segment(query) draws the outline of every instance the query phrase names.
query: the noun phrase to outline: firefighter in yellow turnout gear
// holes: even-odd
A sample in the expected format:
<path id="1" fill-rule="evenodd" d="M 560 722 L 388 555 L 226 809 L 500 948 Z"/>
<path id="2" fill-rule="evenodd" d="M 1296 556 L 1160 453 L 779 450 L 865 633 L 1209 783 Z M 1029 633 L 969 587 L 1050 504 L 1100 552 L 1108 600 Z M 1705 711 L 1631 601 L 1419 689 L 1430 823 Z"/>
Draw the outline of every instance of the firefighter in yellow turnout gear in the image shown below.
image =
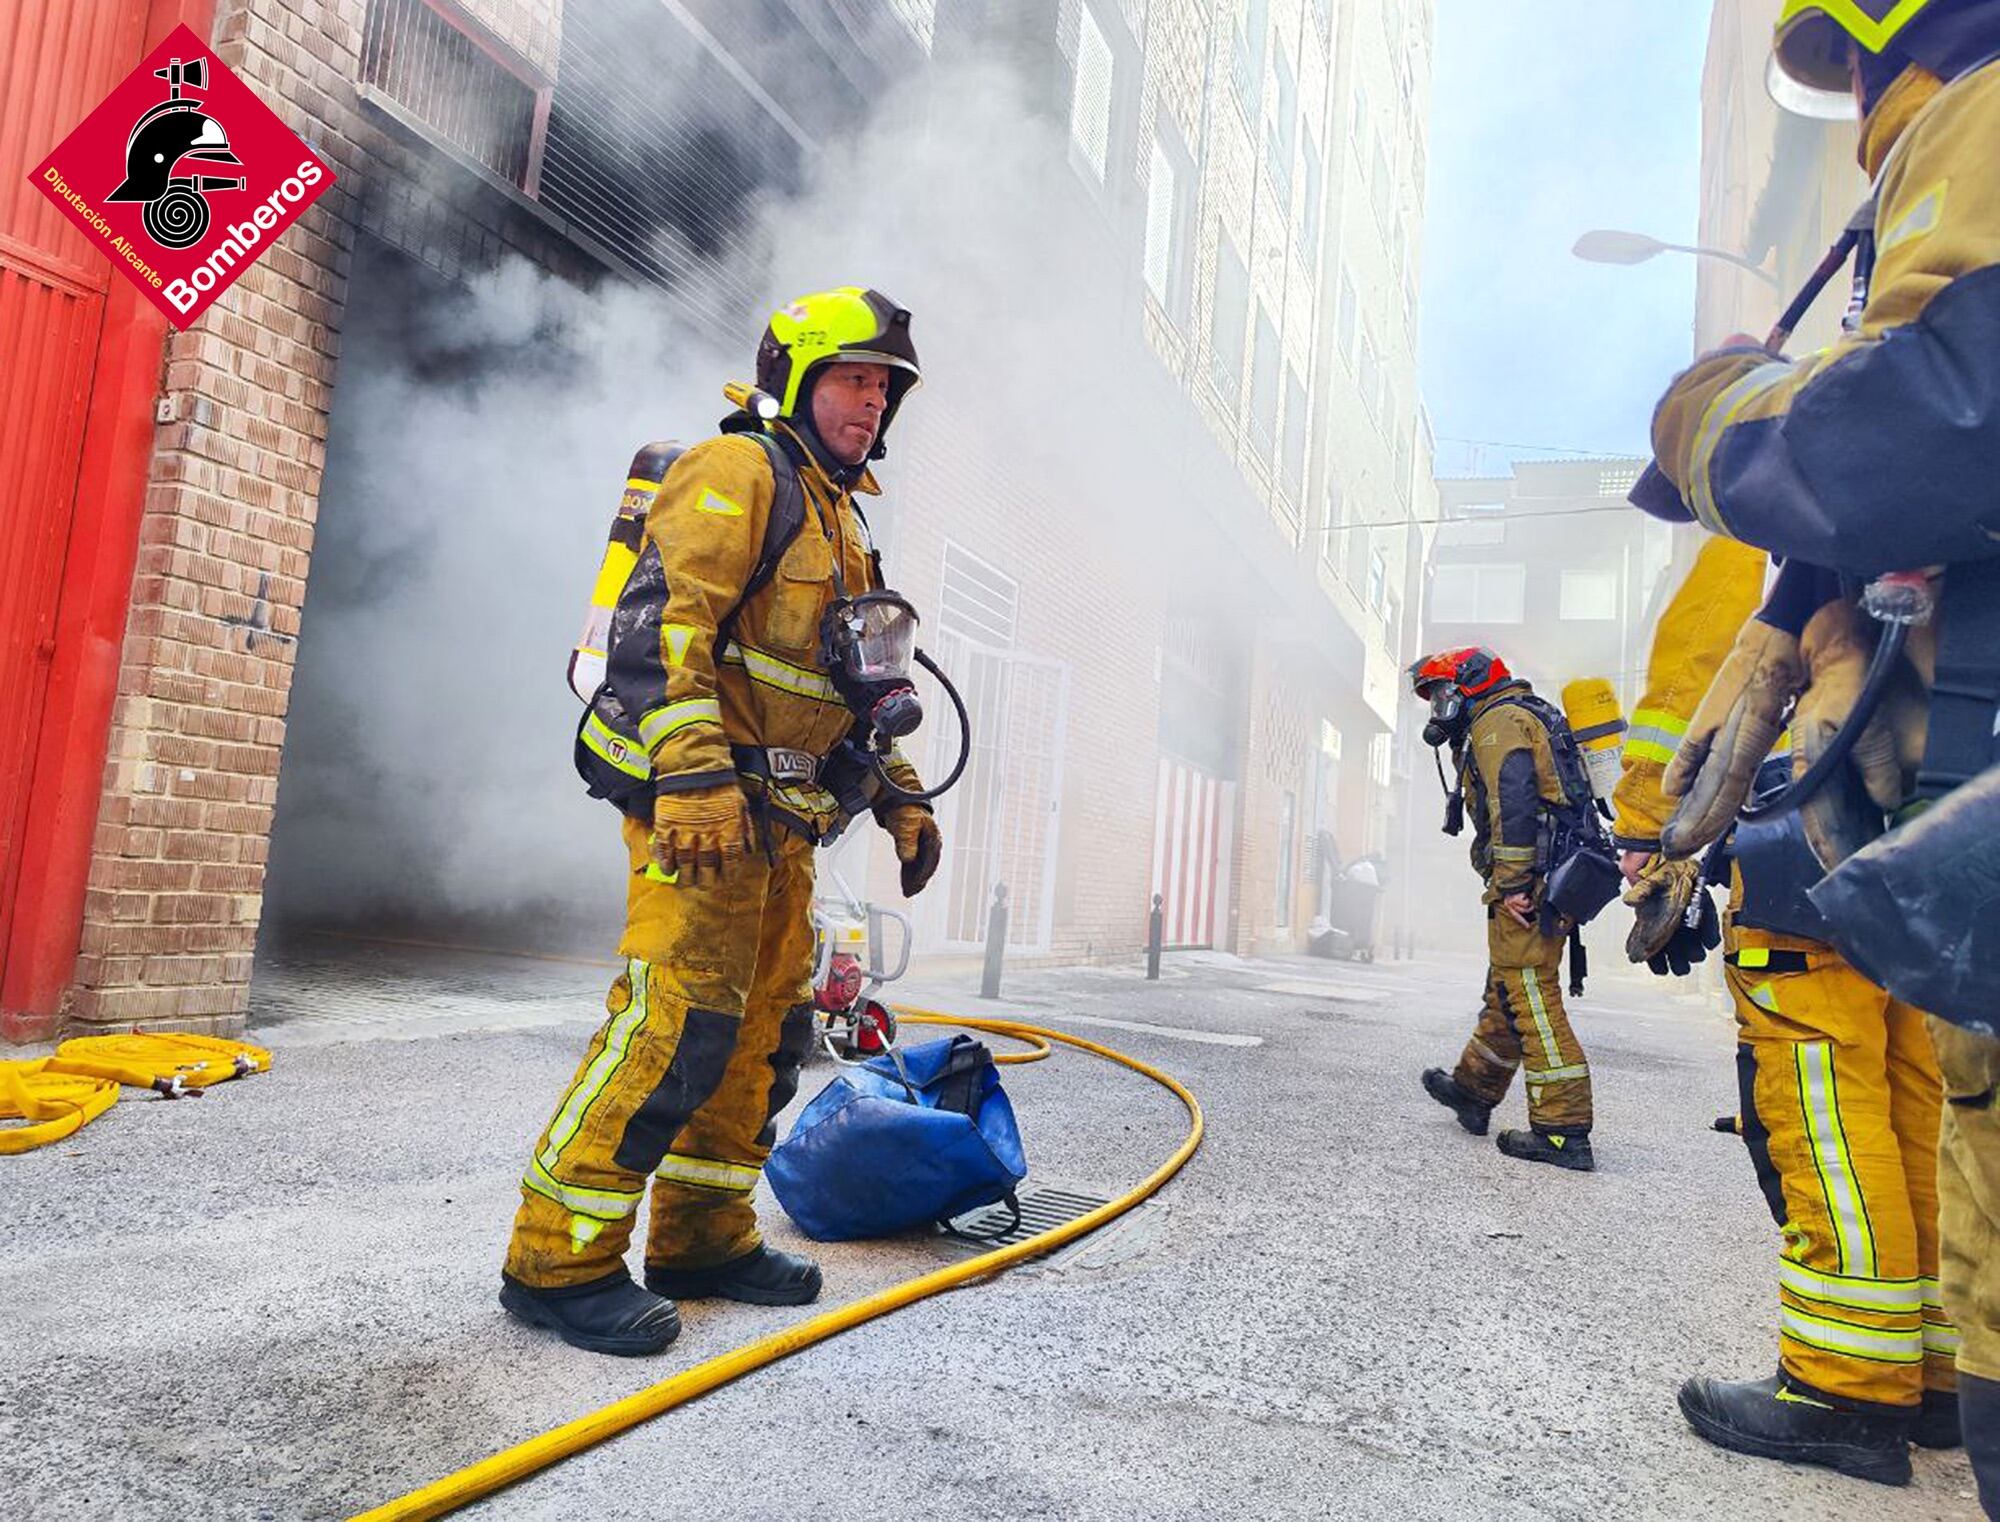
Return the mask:
<path id="1" fill-rule="evenodd" d="M 1715 1440 L 1898 1482 L 1910 1476 L 1906 1441 L 1950 1447 L 1958 1438 L 1954 1331 L 1943 1313 L 1938 1283 L 1937 1144 L 1942 1088 L 1923 1015 L 1868 983 L 1816 935 L 1817 915 L 1802 894 L 1819 873 L 1796 820 L 1766 829 L 1738 826 L 1723 950 L 1737 1024 L 1740 1125 L 1763 1194 L 1782 1233 L 1778 1269 L 1780 1370 L 1773 1379 L 1735 1384 L 1696 1378 L 1683 1389 L 1682 1404 L 1697 1431 Z M 1704 694 L 1763 600 L 1767 557 L 1752 547 L 1719 538 L 1706 543 L 1662 615 L 1654 637 L 1646 690 L 1628 736 L 1614 829 L 1642 915 L 1672 889 L 1673 864 L 1659 859 L 1660 836 L 1678 801 L 1662 786 Z M 1774 770 L 1787 775 L 1782 746 Z"/>
<path id="2" fill-rule="evenodd" d="M 811 1041 L 813 848 L 840 811 L 814 770 L 856 723 L 822 659 L 822 625 L 837 598 L 875 589 L 879 572 L 852 494 L 878 490 L 866 465 L 918 371 L 906 314 L 875 292 L 850 288 L 807 297 L 775 314 L 758 355 L 758 386 L 779 404 L 766 429 L 746 412 L 725 435 L 690 448 L 674 462 L 647 512 L 643 547 L 620 607 L 651 590 L 658 622 L 610 650 L 608 682 L 648 749 L 655 795 L 650 819 L 626 817 L 628 911 L 608 1013 L 529 1161 L 503 1276 L 502 1305 L 592 1351 L 637 1355 L 665 1347 L 679 1331 L 675 1299 L 716 1295 L 763 1304 L 805 1303 L 820 1292 L 816 1265 L 762 1244 L 750 1198 Z M 919 891 L 936 866 L 941 843 L 927 807 L 894 802 L 876 810 L 902 858 L 905 893 Z M 751 586 L 787 470 L 802 494 L 803 521 L 763 585 Z M 631 1281 L 624 1259 L 641 1196 L 652 1188 L 644 1289 Z M 916 774 L 900 759 L 890 770 L 897 785 L 917 791 Z"/>
<path id="3" fill-rule="evenodd" d="M 1444 652 L 1418 662 L 1409 672 L 1414 692 L 1433 706 L 1424 739 L 1434 745 L 1450 743 L 1474 824 L 1471 862 L 1486 884 L 1489 966 L 1478 1023 L 1453 1072 L 1430 1068 L 1423 1075 L 1424 1088 L 1476 1135 L 1486 1135 L 1492 1109 L 1503 1099 L 1517 1070 L 1525 1070 L 1530 1130 L 1501 1132 L 1496 1143 L 1504 1154 L 1584 1172 L 1595 1168 L 1589 1136 L 1593 1120 L 1589 1067 L 1562 1002 L 1561 966 L 1568 923 L 1545 923 L 1540 896 L 1548 863 L 1541 859 L 1547 814 L 1570 797 L 1550 745 L 1550 715 L 1535 707 L 1529 684 L 1515 679 L 1497 655 L 1477 649 Z"/>
<path id="4" fill-rule="evenodd" d="M 1997 781 L 1988 647 L 1952 652 L 1958 634 L 1990 619 L 2000 538 L 2000 115 L 2000 0 L 1785 0 L 1777 25 L 1775 81 L 1860 104 L 1858 156 L 1876 188 L 1857 257 L 1866 292 L 1850 331 L 1827 349 L 1792 360 L 1744 345 L 1705 355 L 1669 387 L 1653 418 L 1656 461 L 1683 509 L 1715 533 L 1856 579 L 1941 568 L 1936 672 L 1955 667 L 1953 682 L 1938 681 L 1914 724 L 1891 695 L 1854 751 L 1873 803 L 1892 816 L 1909 803 L 1933 810 L 1922 820 L 1897 819 L 1902 861 L 1915 864 L 1912 832 L 1992 793 Z M 2000 1516 L 2000 1211 L 2000 1047 L 1991 1010 L 1968 1001 L 1931 1027 L 1947 1100 L 1939 1174 L 1942 1297 L 1960 1334 L 1957 1362 L 1963 1431 L 1989 1515 Z M 1891 984 L 1951 988 L 1907 949 L 1916 938 L 1893 899 L 1874 916 L 1842 915 L 1832 931 Z M 1862 655 L 1851 637 L 1800 641 L 1801 701 L 1823 736 L 1853 709 Z M 1920 836 L 1948 859 L 1975 861 L 1993 848 L 1990 834 L 1929 829 Z M 1818 888 L 1816 904 L 1851 908 L 1854 858 L 1897 859 L 1872 847 L 1853 855 Z M 1969 894 L 1922 910 L 1964 916 L 1963 933 L 1991 929 L 1991 907 Z M 1983 722 L 1968 729 L 1965 717 L 1984 704 Z M 1703 775 L 1691 797 L 1713 789 Z"/>

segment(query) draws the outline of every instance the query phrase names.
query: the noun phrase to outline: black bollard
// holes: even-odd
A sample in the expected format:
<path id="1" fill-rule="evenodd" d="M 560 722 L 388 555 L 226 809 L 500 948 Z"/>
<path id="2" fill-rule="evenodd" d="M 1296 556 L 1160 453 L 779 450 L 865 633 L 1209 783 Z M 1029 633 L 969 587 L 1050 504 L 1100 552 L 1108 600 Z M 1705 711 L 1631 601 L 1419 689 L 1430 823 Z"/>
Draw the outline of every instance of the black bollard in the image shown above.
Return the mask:
<path id="1" fill-rule="evenodd" d="M 980 997 L 987 999 L 998 999 L 1000 992 L 1001 976 L 1008 926 L 1007 890 L 1005 883 L 995 883 L 994 898 L 989 915 Z"/>
<path id="2" fill-rule="evenodd" d="M 1163 937 L 1163 895 L 1155 894 L 1152 899 L 1152 907 L 1150 912 L 1147 948 L 1147 980 L 1159 979 Z"/>

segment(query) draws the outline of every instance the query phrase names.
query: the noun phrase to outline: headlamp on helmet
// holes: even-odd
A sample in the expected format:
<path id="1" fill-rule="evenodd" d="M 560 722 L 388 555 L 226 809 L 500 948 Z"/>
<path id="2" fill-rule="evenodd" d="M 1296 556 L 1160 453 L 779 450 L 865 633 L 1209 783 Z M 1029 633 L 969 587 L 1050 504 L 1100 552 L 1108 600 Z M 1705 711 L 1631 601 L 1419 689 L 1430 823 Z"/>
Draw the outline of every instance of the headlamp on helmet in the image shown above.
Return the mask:
<path id="1" fill-rule="evenodd" d="M 888 396 L 871 458 L 881 457 L 884 438 L 903 397 L 920 383 L 920 368 L 910 333 L 911 314 L 878 291 L 849 286 L 801 297 L 773 313 L 756 355 L 756 386 L 777 400 L 779 416 L 796 420 L 807 407 L 813 373 L 824 365 L 846 362 L 884 365 L 890 371 Z"/>

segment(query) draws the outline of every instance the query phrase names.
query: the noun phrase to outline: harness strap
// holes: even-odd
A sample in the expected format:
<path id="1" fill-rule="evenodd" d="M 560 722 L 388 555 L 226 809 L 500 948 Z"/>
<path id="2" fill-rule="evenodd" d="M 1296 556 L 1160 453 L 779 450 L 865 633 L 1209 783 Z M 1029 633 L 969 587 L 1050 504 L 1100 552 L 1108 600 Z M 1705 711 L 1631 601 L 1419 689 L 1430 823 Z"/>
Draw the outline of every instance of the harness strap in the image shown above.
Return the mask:
<path id="1" fill-rule="evenodd" d="M 1956 564 L 1946 570 L 1936 671 L 1930 702 L 1925 756 L 1917 777 L 1916 797 L 1934 801 L 1993 766 L 1996 758 L 1995 724 L 2000 712 L 2000 558 Z"/>

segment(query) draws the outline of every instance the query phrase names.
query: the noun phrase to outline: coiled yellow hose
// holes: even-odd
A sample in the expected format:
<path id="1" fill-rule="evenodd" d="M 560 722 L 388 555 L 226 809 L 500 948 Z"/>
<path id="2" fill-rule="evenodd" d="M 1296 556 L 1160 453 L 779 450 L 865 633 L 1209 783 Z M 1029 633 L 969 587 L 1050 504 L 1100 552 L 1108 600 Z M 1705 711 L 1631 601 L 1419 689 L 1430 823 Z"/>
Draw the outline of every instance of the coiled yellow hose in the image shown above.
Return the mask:
<path id="1" fill-rule="evenodd" d="M 903 1023 L 969 1029 L 1025 1042 L 1031 1050 L 998 1055 L 996 1062 L 1039 1061 L 1055 1041 L 1119 1063 L 1169 1089 L 1187 1107 L 1189 1131 L 1174 1153 L 1134 1189 L 1082 1216 L 1023 1240 L 907 1281 L 714 1357 L 638 1392 L 352 1518 L 349 1522 L 410 1522 L 441 1517 L 749 1373 L 845 1331 L 929 1297 L 991 1275 L 1066 1244 L 1119 1217 L 1155 1193 L 1181 1169 L 1201 1143 L 1204 1125 L 1200 1102 L 1178 1079 L 1140 1060 L 1081 1037 L 1012 1020 L 965 1018 L 934 1011 L 897 1007 Z"/>

